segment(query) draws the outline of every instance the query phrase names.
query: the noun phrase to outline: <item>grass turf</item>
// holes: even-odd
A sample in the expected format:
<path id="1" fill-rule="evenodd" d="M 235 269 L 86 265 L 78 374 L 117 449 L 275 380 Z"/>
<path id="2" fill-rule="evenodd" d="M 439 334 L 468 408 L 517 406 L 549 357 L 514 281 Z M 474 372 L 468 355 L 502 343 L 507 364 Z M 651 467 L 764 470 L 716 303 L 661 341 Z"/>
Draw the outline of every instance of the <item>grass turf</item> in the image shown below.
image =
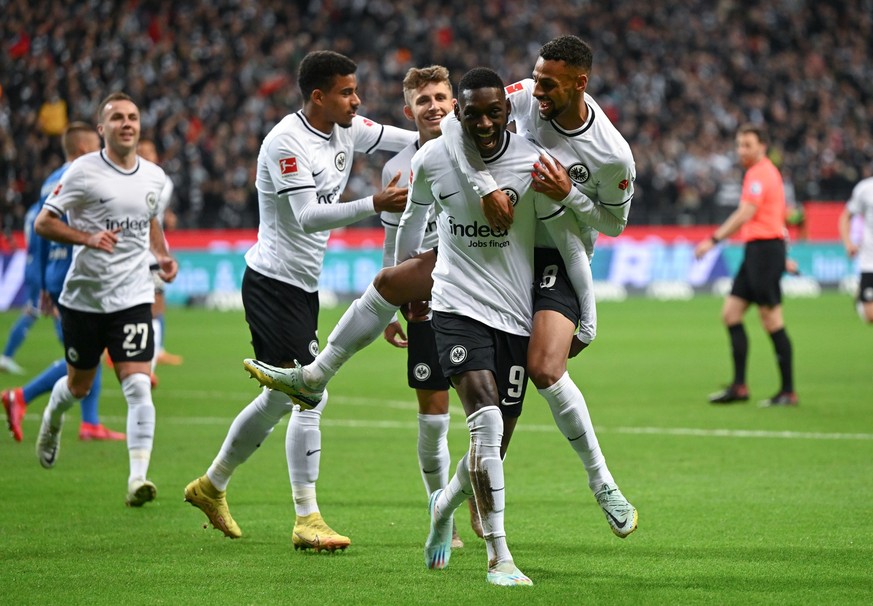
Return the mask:
<path id="1" fill-rule="evenodd" d="M 421 550 L 427 530 L 426 499 L 417 468 L 414 396 L 405 385 L 404 354 L 379 341 L 352 360 L 331 384 L 331 398 L 324 418 L 319 503 L 327 522 L 353 539 L 349 551 L 332 555 L 294 552 L 290 540 L 293 512 L 284 453 L 284 422 L 235 475 L 228 492 L 231 509 L 245 536 L 234 542 L 203 526 L 206 517 L 181 499 L 185 483 L 206 471 L 234 416 L 258 391 L 240 365 L 251 352 L 242 313 L 171 309 L 167 319 L 167 348 L 186 357 L 181 367 L 159 367 L 161 383 L 154 396 L 159 418 L 150 476 L 159 488 L 157 501 L 140 509 L 125 509 L 127 458 L 124 444 L 77 441 L 78 411 L 68 413 L 57 467 L 45 472 L 36 461 L 33 446 L 47 395 L 32 403 L 24 423 L 25 443 L 0 439 L 0 604 L 220 603 L 225 604 L 466 604 L 495 600 L 508 604 L 602 603 L 839 604 L 873 602 L 873 510 L 873 414 L 873 333 L 858 320 L 847 297 L 827 293 L 819 299 L 788 300 L 784 312 L 794 346 L 796 381 L 801 403 L 797 409 L 759 409 L 754 402 L 778 391 L 772 348 L 752 310 L 746 322 L 751 344 L 749 380 L 753 403 L 723 407 L 708 406 L 705 396 L 729 379 L 728 339 L 718 320 L 720 300 L 705 296 L 683 303 L 640 299 L 600 304 L 599 340 L 570 364 L 571 373 L 585 395 L 610 469 L 640 514 L 640 529 L 624 541 L 612 536 L 588 489 L 581 464 L 554 427 L 548 408 L 532 386 L 506 463 L 508 540 L 517 564 L 536 583 L 532 588 L 504 589 L 485 585 L 485 546 L 471 533 L 465 508 L 456 515 L 466 547 L 454 553 L 447 571 L 425 570 Z M 61 354 L 48 321 L 39 321 L 15 359 L 33 372 Z M 109 427 L 124 430 L 125 405 L 112 372 L 106 373 L 100 414 Z M 467 446 L 467 431 L 454 393 L 450 442 L 454 463 Z M 323 310 L 321 335 L 324 340 L 342 310 Z M 0 334 L 6 334 L 16 314 L 0 314 Z M 9 388 L 21 379 L 0 374 L 0 387 Z"/>

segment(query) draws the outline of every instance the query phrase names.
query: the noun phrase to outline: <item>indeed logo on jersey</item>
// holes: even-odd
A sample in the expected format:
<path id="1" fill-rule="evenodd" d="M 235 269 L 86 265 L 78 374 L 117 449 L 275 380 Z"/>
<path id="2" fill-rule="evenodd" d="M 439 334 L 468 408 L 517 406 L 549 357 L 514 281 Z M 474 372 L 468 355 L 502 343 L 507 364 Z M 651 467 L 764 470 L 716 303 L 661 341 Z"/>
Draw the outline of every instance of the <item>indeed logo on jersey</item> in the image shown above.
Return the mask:
<path id="1" fill-rule="evenodd" d="M 493 247 L 502 248 L 510 243 L 507 241 L 498 241 L 497 238 L 505 238 L 508 234 L 507 230 L 496 230 L 492 228 L 486 223 L 480 223 L 477 219 L 470 223 L 463 223 L 457 222 L 453 216 L 448 215 L 448 224 L 449 230 L 452 235 L 457 237 L 476 238 L 469 241 L 467 246 L 476 248 L 481 247 Z"/>
<path id="2" fill-rule="evenodd" d="M 150 224 L 150 218 L 138 219 L 134 219 L 129 217 L 120 220 L 112 218 L 107 218 L 105 222 L 106 229 L 112 231 L 119 230 L 123 236 L 134 236 L 147 234 Z"/>
<path id="3" fill-rule="evenodd" d="M 339 194 L 339 186 L 335 186 L 333 190 L 328 193 L 319 193 L 317 196 L 317 204 L 332 204 L 336 202 Z"/>

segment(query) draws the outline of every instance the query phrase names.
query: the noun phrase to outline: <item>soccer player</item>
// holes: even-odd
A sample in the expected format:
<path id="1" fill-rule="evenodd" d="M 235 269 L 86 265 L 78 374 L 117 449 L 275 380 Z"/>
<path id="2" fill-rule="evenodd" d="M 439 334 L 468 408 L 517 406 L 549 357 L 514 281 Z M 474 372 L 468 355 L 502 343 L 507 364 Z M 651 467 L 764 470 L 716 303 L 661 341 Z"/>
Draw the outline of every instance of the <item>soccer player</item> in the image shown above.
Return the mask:
<path id="1" fill-rule="evenodd" d="M 844 210 L 839 219 L 839 232 L 847 253 L 852 258 L 857 256 L 859 268 L 861 273 L 857 305 L 858 313 L 861 319 L 867 323 L 873 323 L 873 177 L 867 177 L 859 182 L 854 188 Z M 851 231 L 851 224 L 855 216 L 860 216 L 863 221 L 863 230 L 860 243 L 853 242 Z"/>
<path id="2" fill-rule="evenodd" d="M 534 167 L 534 188 L 575 211 L 590 259 L 598 232 L 617 237 L 626 225 L 634 190 L 635 166 L 630 147 L 586 89 L 594 58 L 590 46 L 576 36 L 560 36 L 542 46 L 531 77 L 506 87 L 517 132 L 541 145 L 548 151 Z M 582 462 L 588 477 L 588 483 L 613 533 L 624 539 L 636 529 L 638 514 L 619 489 L 608 468 L 593 427 L 585 398 L 567 372 L 567 360 L 590 343 L 597 327 L 583 325 L 576 331 L 579 319 L 571 310 L 576 300 L 562 257 L 548 243 L 537 247 L 535 258 L 539 287 L 535 293 L 534 318 L 527 363 L 530 378 L 548 404 L 556 424 Z M 457 161 L 483 199 L 483 209 L 493 227 L 507 229 L 511 223 L 511 213 L 500 212 L 505 196 L 489 173 L 470 137 L 462 137 L 457 120 L 451 115 L 442 123 L 445 136 L 455 144 L 447 145 L 447 152 Z"/>
<path id="3" fill-rule="evenodd" d="M 737 154 L 745 172 L 739 206 L 712 234 L 695 247 L 695 256 L 700 259 L 723 240 L 738 232 L 745 245 L 744 257 L 722 309 L 722 320 L 727 329 L 730 341 L 734 374 L 732 383 L 723 390 L 709 395 L 709 402 L 718 405 L 747 401 L 749 396 L 746 380 L 748 341 L 743 322 L 744 315 L 752 304 L 757 304 L 761 323 L 772 341 L 781 379 L 780 389 L 774 396 L 759 403 L 760 407 L 795 406 L 799 403 L 793 385 L 792 346 L 784 325 L 780 279 L 786 268 L 786 206 L 784 188 L 780 172 L 766 155 L 768 143 L 764 128 L 753 124 L 745 124 L 738 129 L 736 137 Z"/>
<path id="4" fill-rule="evenodd" d="M 299 65 L 298 82 L 305 101 L 303 109 L 287 115 L 264 139 L 258 159 L 257 178 L 260 218 L 258 241 L 247 253 L 242 296 L 255 354 L 274 365 L 291 366 L 295 360 L 310 361 L 317 354 L 318 282 L 330 229 L 385 211 L 399 211 L 405 207 L 407 188 L 397 186 L 400 172 L 376 195 L 340 204 L 339 199 L 350 176 L 353 152 L 400 151 L 419 137 L 415 132 L 378 124 L 355 113 L 361 102 L 357 94 L 356 63 L 343 55 L 330 51 L 317 51 L 307 54 Z M 234 470 L 255 451 L 283 416 L 291 412 L 294 404 L 284 392 L 264 389 L 235 419 L 222 446 L 206 474 L 187 484 L 184 498 L 203 511 L 215 527 L 233 539 L 243 534 L 229 513 L 225 491 Z M 346 549 L 351 540 L 335 532 L 323 520 L 317 503 L 316 490 L 321 448 L 320 418 L 328 399 L 324 396 L 315 410 L 293 410 L 286 435 L 286 451 L 296 515 L 292 539 L 295 548 L 323 550 Z"/>
<path id="5" fill-rule="evenodd" d="M 41 307 L 52 306 L 56 312 L 58 300 L 72 259 L 72 246 L 47 240 L 31 233 L 30 238 L 35 244 L 34 254 L 38 268 L 37 285 L 40 290 Z M 62 358 L 51 364 L 41 373 L 24 386 L 3 391 L 1 397 L 6 412 L 8 425 L 14 439 L 20 442 L 23 438 L 22 420 L 28 404 L 41 395 L 50 392 L 58 379 L 67 375 L 66 361 Z M 100 139 L 94 127 L 84 122 L 73 122 L 66 129 L 61 140 L 66 162 L 49 176 L 43 184 L 41 197 L 37 204 L 30 228 L 46 199 L 55 188 L 72 161 L 80 156 L 100 150 Z M 102 440 L 119 441 L 125 439 L 125 434 L 105 427 L 99 420 L 98 405 L 102 379 L 102 371 L 99 365 L 92 389 L 81 401 L 82 419 L 79 430 L 79 440 Z M 59 318 L 55 317 L 58 338 L 62 341 L 62 331 Z M 47 293 L 49 301 L 45 300 L 41 293 Z"/>
<path id="6" fill-rule="evenodd" d="M 179 268 L 165 248 L 162 230 L 156 217 L 158 197 L 167 177 L 161 168 L 137 156 L 136 145 L 140 135 L 140 111 L 134 101 L 123 92 L 114 92 L 99 104 L 97 129 L 105 144 L 102 150 L 75 159 L 45 203 L 35 223 L 36 232 L 44 238 L 74 245 L 73 260 L 59 299 L 68 375 L 55 383 L 42 420 L 35 451 L 42 466 L 49 469 L 56 464 L 65 411 L 91 390 L 103 350 L 107 348 L 115 363 L 114 369 L 128 405 L 127 430 L 130 469 L 127 485 L 126 505 L 138 507 L 156 498 L 156 487 L 147 477 L 154 435 L 155 414 L 149 377 L 154 345 L 151 318 L 154 289 L 146 257 L 151 249 L 161 266 L 162 278 L 170 282 Z M 62 220 L 66 213 L 69 225 Z"/>
<path id="7" fill-rule="evenodd" d="M 448 444 L 449 414 L 449 382 L 440 369 L 428 306 L 416 312 L 409 308 L 407 333 L 396 319 L 386 327 L 384 333 L 385 339 L 395 347 L 407 348 L 407 384 L 415 390 L 419 408 L 417 446 L 419 466 L 427 495 L 448 483 L 450 458 Z M 403 175 L 411 174 L 411 157 L 426 142 L 440 136 L 440 122 L 453 108 L 452 90 L 448 69 L 435 65 L 424 68 L 410 68 L 403 81 L 404 115 L 415 123 L 419 138 L 388 161 L 382 170 L 382 182 L 385 187 L 398 171 Z M 395 243 L 397 228 L 402 212 L 381 212 L 381 221 L 385 229 L 385 238 L 383 250 L 383 267 L 392 267 L 395 262 Z M 437 238 L 435 216 L 428 217 L 424 248 L 436 246 Z M 481 538 L 481 530 L 474 504 L 470 501 L 473 528 Z M 453 528 L 452 548 L 462 548 L 464 543 Z"/>

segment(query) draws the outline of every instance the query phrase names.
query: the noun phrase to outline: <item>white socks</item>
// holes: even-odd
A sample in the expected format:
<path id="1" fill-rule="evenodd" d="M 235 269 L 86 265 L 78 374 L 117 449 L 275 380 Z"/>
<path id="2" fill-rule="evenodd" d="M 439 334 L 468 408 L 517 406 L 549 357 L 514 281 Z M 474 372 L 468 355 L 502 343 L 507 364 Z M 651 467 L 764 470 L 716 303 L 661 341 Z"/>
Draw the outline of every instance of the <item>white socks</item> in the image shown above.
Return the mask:
<path id="1" fill-rule="evenodd" d="M 569 443 L 582 461 L 588 475 L 589 486 L 593 492 L 601 488 L 604 483 L 614 483 L 599 446 L 593 427 L 584 397 L 566 371 L 560 379 L 548 388 L 538 390 L 548 403 L 554 419 L 561 433 L 568 439 Z"/>
<path id="2" fill-rule="evenodd" d="M 311 387 L 324 386 L 334 376 L 346 361 L 381 335 L 384 329 L 393 319 L 398 307 L 385 300 L 371 283 L 361 297 L 353 302 L 337 324 L 329 336 L 327 345 L 318 355 L 313 362 L 303 368 L 303 379 Z"/>
<path id="3" fill-rule="evenodd" d="M 423 481 L 428 495 L 434 491 L 445 486 L 448 482 L 450 459 L 447 437 L 449 426 L 450 414 L 444 414 L 434 415 L 418 413 L 418 459 Z"/>
<path id="4" fill-rule="evenodd" d="M 289 421 L 286 436 L 286 455 L 295 507 L 296 516 L 305 516 L 319 511 L 316 495 L 316 482 L 319 475 L 321 444 L 320 422 L 322 413 L 328 401 L 328 394 L 326 391 L 317 408 L 310 410 L 302 410 L 296 405 Z"/>
<path id="5" fill-rule="evenodd" d="M 463 455 L 456 467 L 456 472 L 449 481 L 440 495 L 435 504 L 436 517 L 440 519 L 444 519 L 452 515 L 457 508 L 465 501 L 473 496 L 473 490 L 470 478 L 468 463 L 469 451 Z"/>
<path id="6" fill-rule="evenodd" d="M 500 455 L 500 447 L 503 434 L 503 421 L 501 412 L 497 406 L 487 406 L 468 416 L 467 421 L 470 432 L 470 449 L 468 459 L 470 478 L 480 515 L 488 557 L 489 564 L 513 560 L 507 545 L 504 526 L 505 490 L 503 462 Z"/>
<path id="7" fill-rule="evenodd" d="M 76 403 L 76 398 L 72 394 L 69 389 L 67 382 L 67 376 L 65 375 L 57 380 L 53 387 L 47 407 L 44 414 L 48 414 L 51 426 L 57 428 L 61 426 L 64 413 Z"/>
<path id="8" fill-rule="evenodd" d="M 140 373 L 136 373 L 128 376 L 121 381 L 121 387 L 128 405 L 127 424 L 127 444 L 129 452 L 130 472 L 128 483 L 137 480 L 146 480 L 154 438 L 155 424 L 155 408 L 152 401 L 150 379 L 148 375 Z"/>
<path id="9" fill-rule="evenodd" d="M 251 455 L 269 435 L 281 418 L 292 410 L 292 403 L 289 396 L 281 392 L 265 388 L 258 396 L 237 415 L 232 424 L 218 454 L 207 472 L 207 476 L 215 487 L 221 491 L 225 490 L 236 467 L 247 460 Z"/>

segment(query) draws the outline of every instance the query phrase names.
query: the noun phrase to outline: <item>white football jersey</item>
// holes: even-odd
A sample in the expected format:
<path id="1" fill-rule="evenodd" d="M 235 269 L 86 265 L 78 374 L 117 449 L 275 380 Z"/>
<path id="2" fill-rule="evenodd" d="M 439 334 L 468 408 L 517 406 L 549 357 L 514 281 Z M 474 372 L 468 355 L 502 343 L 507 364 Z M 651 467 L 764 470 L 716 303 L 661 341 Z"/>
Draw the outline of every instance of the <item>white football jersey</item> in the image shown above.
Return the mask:
<path id="1" fill-rule="evenodd" d="M 325 134 L 309 124 L 301 110 L 288 115 L 273 128 L 263 141 L 258 158 L 256 182 L 260 217 L 257 243 L 244 255 L 248 266 L 262 274 L 298 287 L 309 292 L 317 291 L 329 230 L 306 233 L 295 214 L 290 198 L 301 194 L 311 196 L 311 204 L 326 205 L 340 204 L 340 198 L 349 178 L 353 162 L 352 156 L 355 151 L 370 153 L 377 150 L 399 151 L 418 137 L 416 132 L 381 125 L 357 115 L 348 129 L 335 125 L 331 134 Z M 372 199 L 368 213 L 373 214 Z"/>
<path id="2" fill-rule="evenodd" d="M 530 335 L 532 319 L 533 248 L 537 214 L 545 219 L 564 211 L 552 201 L 531 189 L 531 163 L 542 151 L 521 136 L 507 133 L 501 151 L 485 162 L 500 188 L 515 202 L 514 222 L 509 231 L 493 230 L 482 213 L 478 194 L 447 154 L 443 137 L 427 142 L 412 159 L 413 177 L 410 192 L 410 199 L 398 237 L 398 255 L 406 254 L 418 244 L 406 242 L 407 217 L 423 216 L 422 207 L 436 205 L 439 240 L 439 252 L 433 273 L 432 306 L 434 310 L 470 317 L 486 325 L 512 334 Z M 416 225 L 414 217 L 409 224 Z"/>
<path id="3" fill-rule="evenodd" d="M 113 163 L 102 150 L 81 156 L 72 163 L 44 205 L 60 217 L 66 213 L 70 225 L 78 230 L 94 233 L 104 230 L 120 229 L 114 251 L 109 253 L 79 245 L 74 247 L 72 263 L 66 277 L 59 302 L 68 308 L 89 312 L 107 313 L 122 310 L 141 304 L 154 302 L 154 287 L 148 264 L 150 245 L 150 221 L 157 215 L 161 192 L 168 178 L 160 167 L 139 157 L 133 170 L 125 170 Z"/>
<path id="4" fill-rule="evenodd" d="M 563 129 L 555 122 L 543 120 L 539 115 L 538 102 L 533 96 L 534 84 L 533 79 L 526 79 L 505 87 L 512 108 L 511 119 L 515 121 L 517 132 L 544 148 L 566 168 L 576 191 L 583 195 L 574 197 L 572 193 L 563 203 L 576 211 L 584 209 L 587 217 L 578 212 L 583 239 L 590 258 L 593 252 L 598 230 L 617 236 L 627 219 L 634 191 L 635 167 L 632 153 L 628 144 L 593 98 L 586 93 L 584 98 L 588 108 L 587 121 L 579 128 L 570 132 Z M 469 178 L 480 193 L 495 190 L 495 184 L 483 170 L 472 143 L 466 138 L 460 140 L 460 126 L 452 115 L 444 119 L 443 132 L 454 142 L 463 142 L 464 157 L 458 157 L 461 166 L 468 170 Z M 458 153 L 450 149 L 454 157 Z"/>
<path id="5" fill-rule="evenodd" d="M 415 141 L 390 159 L 382 169 L 382 187 L 385 188 L 398 171 L 402 174 L 397 186 L 406 187 L 411 179 L 411 160 L 413 156 L 419 149 L 419 141 Z M 380 215 L 381 222 L 385 230 L 385 239 L 383 247 L 383 267 L 393 266 L 395 258 L 396 240 L 396 235 L 402 212 L 393 212 L 383 211 Z M 435 247 L 438 242 L 435 208 L 431 207 L 428 213 L 426 230 L 422 248 L 427 249 Z"/>
<path id="6" fill-rule="evenodd" d="M 863 219 L 863 233 L 858 256 L 859 267 L 861 272 L 873 272 L 873 177 L 861 181 L 855 186 L 846 207 L 852 215 L 860 215 Z"/>

